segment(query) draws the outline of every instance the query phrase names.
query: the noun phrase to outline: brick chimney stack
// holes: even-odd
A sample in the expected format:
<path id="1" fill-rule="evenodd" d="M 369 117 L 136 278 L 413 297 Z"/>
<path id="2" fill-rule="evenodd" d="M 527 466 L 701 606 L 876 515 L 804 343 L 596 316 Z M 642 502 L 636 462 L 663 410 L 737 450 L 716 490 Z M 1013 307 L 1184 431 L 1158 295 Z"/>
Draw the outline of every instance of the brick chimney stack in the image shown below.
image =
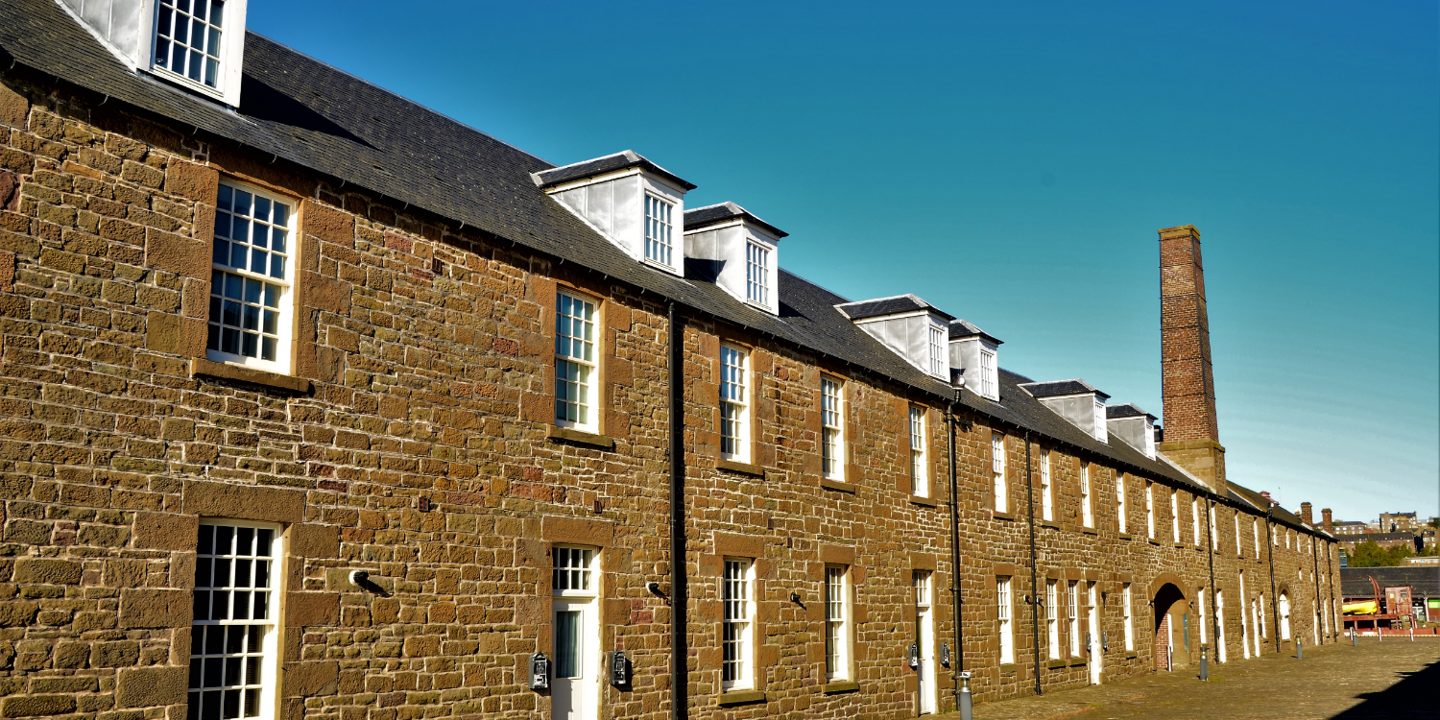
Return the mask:
<path id="1" fill-rule="evenodd" d="M 1333 516 L 1331 508 L 1324 508 L 1322 511 L 1322 526 L 1324 531 L 1333 535 Z"/>
<path id="2" fill-rule="evenodd" d="M 1192 224 L 1159 230 L 1160 251 L 1162 322 L 1162 375 L 1164 438 L 1158 449 L 1187 470 L 1208 483 L 1222 497 L 1227 494 L 1223 446 L 1219 444 L 1215 393 L 1209 337 L 1207 306 L 1200 246 L 1200 233 Z"/>
<path id="3" fill-rule="evenodd" d="M 1307 524 L 1312 526 L 1314 525 L 1313 516 L 1312 503 L 1308 502 L 1302 502 L 1300 515 L 1302 520 Z"/>

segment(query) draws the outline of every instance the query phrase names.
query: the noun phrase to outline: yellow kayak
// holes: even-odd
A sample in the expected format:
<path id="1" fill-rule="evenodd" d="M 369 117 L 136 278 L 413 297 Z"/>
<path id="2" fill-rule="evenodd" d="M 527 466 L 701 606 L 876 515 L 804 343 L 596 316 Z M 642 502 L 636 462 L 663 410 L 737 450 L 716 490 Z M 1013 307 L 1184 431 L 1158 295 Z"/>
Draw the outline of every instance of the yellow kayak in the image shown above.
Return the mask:
<path id="1" fill-rule="evenodd" d="M 1342 611 L 1344 615 L 1369 615 L 1378 614 L 1379 610 L 1378 602 L 1374 600 L 1369 600 L 1365 601 L 1349 602 L 1342 604 Z"/>

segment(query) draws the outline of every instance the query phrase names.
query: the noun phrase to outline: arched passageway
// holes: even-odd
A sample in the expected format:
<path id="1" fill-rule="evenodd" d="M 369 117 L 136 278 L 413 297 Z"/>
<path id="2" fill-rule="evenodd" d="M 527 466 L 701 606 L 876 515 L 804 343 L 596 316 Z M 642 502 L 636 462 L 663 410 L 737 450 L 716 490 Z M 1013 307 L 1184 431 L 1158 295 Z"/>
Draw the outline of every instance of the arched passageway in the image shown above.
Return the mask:
<path id="1" fill-rule="evenodd" d="M 1191 634 L 1191 621 L 1189 603 L 1182 590 L 1175 583 L 1165 582 L 1156 590 L 1151 600 L 1154 612 L 1153 621 L 1153 641 L 1154 667 L 1158 670 L 1165 671 L 1190 664 L 1192 651 Z"/>

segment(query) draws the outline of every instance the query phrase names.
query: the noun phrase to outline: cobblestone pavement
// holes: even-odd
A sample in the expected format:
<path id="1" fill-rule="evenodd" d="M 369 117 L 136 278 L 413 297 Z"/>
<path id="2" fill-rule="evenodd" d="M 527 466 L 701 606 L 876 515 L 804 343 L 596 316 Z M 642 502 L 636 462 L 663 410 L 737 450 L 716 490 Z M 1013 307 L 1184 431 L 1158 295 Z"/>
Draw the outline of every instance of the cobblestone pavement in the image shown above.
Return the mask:
<path id="1" fill-rule="evenodd" d="M 1063 717 L 1067 720 L 1099 720 L 1136 718 L 1224 720 L 1246 718 L 1281 720 L 1400 718 L 1440 718 L 1440 640 L 1378 640 L 1362 638 L 1358 649 L 1346 643 L 1306 648 L 1303 662 L 1287 655 L 1268 654 L 1257 660 L 1242 660 L 1211 668 L 1210 683 L 1199 683 L 1194 667 L 1184 672 L 1154 674 L 1101 685 L 975 706 L 975 720 L 1038 720 Z M 936 719 L 959 720 L 957 712 Z"/>

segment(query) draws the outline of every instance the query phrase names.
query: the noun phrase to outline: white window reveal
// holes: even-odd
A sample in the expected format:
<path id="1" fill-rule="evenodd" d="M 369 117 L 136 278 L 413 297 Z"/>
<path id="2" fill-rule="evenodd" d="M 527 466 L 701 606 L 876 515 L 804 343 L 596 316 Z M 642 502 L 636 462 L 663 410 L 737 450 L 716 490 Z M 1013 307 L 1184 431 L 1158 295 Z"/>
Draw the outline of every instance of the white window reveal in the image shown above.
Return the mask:
<path id="1" fill-rule="evenodd" d="M 278 526 L 206 520 L 200 524 L 196 561 L 188 700 L 189 720 L 227 720 L 273 716 L 277 678 L 278 641 L 274 579 L 279 576 L 280 540 Z"/>
<path id="2" fill-rule="evenodd" d="M 1125 650 L 1132 651 L 1135 649 L 1135 637 L 1133 621 L 1132 594 L 1131 584 L 1125 583 L 1122 590 Z"/>
<path id="3" fill-rule="evenodd" d="M 827 566 L 825 570 L 826 676 L 827 681 L 849 680 L 850 655 L 848 622 L 850 613 L 848 593 L 849 589 L 848 568 L 844 566 Z"/>
<path id="4" fill-rule="evenodd" d="M 1173 539 L 1173 543 L 1177 545 L 1181 544 L 1181 534 L 1179 514 L 1179 501 L 1178 490 L 1172 488 L 1170 500 L 1170 510 Z"/>
<path id="5" fill-rule="evenodd" d="M 1198 503 L 1198 497 L 1192 495 L 1191 511 L 1192 509 L 1192 541 L 1194 546 L 1198 548 L 1201 543 L 1201 515 Z"/>
<path id="6" fill-rule="evenodd" d="M 825 477 L 835 479 L 843 479 L 844 469 L 841 461 L 843 445 L 841 386 L 839 382 L 828 378 L 822 378 L 822 436 L 821 440 L 822 458 L 822 472 Z"/>
<path id="7" fill-rule="evenodd" d="M 750 406 L 747 388 L 747 353 L 738 347 L 721 345 L 721 383 L 720 388 L 721 432 L 721 455 L 728 459 L 744 462 L 749 461 L 750 433 Z"/>
<path id="8" fill-rule="evenodd" d="M 995 512 L 1008 512 L 1008 485 L 1006 475 L 1006 464 L 1004 436 L 997 432 L 992 432 L 992 463 L 994 506 Z"/>
<path id="9" fill-rule="evenodd" d="M 722 582 L 722 690 L 748 689 L 754 687 L 754 649 L 755 643 L 753 623 L 754 610 L 752 593 L 753 581 L 753 562 L 748 559 L 725 558 Z"/>
<path id="10" fill-rule="evenodd" d="M 930 373 L 937 377 L 948 380 L 949 361 L 947 353 L 946 336 L 946 331 L 944 327 L 932 324 L 928 329 L 928 342 L 930 362 Z"/>
<path id="11" fill-rule="evenodd" d="M 556 425 L 594 432 L 598 427 L 597 413 L 594 407 L 594 377 L 596 373 L 595 330 L 595 304 L 591 301 L 561 291 L 557 297 L 555 361 L 555 395 Z"/>
<path id="12" fill-rule="evenodd" d="M 1145 496 L 1147 523 L 1147 537 L 1150 539 L 1155 539 L 1156 527 L 1154 500 L 1154 487 L 1152 482 L 1147 481 L 1145 487 Z"/>
<path id="13" fill-rule="evenodd" d="M 1061 652 L 1058 615 L 1058 580 L 1048 579 L 1046 583 L 1045 608 L 1048 645 L 1048 659 L 1056 660 L 1061 658 Z"/>
<path id="14" fill-rule="evenodd" d="M 1010 577 L 998 577 L 996 583 L 997 613 L 1000 659 L 1000 664 L 1010 664 L 1015 662 L 1015 655 Z"/>
<path id="15" fill-rule="evenodd" d="M 647 192 L 645 196 L 645 259 L 673 268 L 672 256 L 673 250 L 673 224 L 672 220 L 673 204 Z"/>
<path id="16" fill-rule="evenodd" d="M 1091 497 L 1090 474 L 1090 463 L 1082 460 L 1080 477 L 1081 485 L 1081 505 L 1082 525 L 1085 527 L 1094 527 L 1094 521 Z"/>
<path id="17" fill-rule="evenodd" d="M 1117 473 L 1116 489 L 1117 505 L 1118 529 L 1121 534 L 1128 533 L 1127 500 L 1125 477 L 1124 473 Z"/>
<path id="18" fill-rule="evenodd" d="M 912 494 L 923 497 L 929 495 L 929 480 L 926 466 L 925 419 L 925 412 L 923 408 L 911 405 L 909 409 L 910 463 Z"/>
<path id="19" fill-rule="evenodd" d="M 753 241 L 748 241 L 746 252 L 746 295 L 748 301 L 764 306 L 769 306 L 769 275 L 770 253 L 769 249 Z"/>
<path id="20" fill-rule="evenodd" d="M 1067 610 L 1067 619 L 1069 639 L 1069 653 L 1072 658 L 1079 657 L 1081 650 L 1080 624 L 1078 610 L 1080 602 L 1079 585 L 1078 581 L 1069 581 L 1066 606 Z"/>
<path id="21" fill-rule="evenodd" d="M 207 342 L 209 359 L 286 374 L 290 374 L 290 349 L 293 329 L 292 296 L 294 246 L 291 225 L 293 214 L 291 204 L 277 197 L 248 187 L 223 182 L 219 185 L 212 256 L 212 267 Z"/>
<path id="22" fill-rule="evenodd" d="M 1040 468 L 1042 503 L 1042 519 L 1046 521 L 1054 521 L 1054 510 L 1053 489 L 1051 479 L 1051 463 L 1050 452 L 1042 448 L 1040 452 Z"/>

